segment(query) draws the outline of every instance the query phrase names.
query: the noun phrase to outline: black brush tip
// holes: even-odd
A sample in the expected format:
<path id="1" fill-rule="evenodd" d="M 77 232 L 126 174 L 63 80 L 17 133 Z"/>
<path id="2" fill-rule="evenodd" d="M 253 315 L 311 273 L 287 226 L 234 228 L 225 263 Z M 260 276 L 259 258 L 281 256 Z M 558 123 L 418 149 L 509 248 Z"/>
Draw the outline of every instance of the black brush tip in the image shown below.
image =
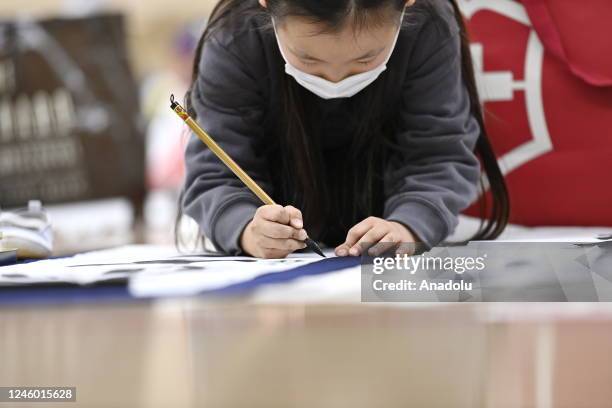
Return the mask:
<path id="1" fill-rule="evenodd" d="M 170 98 L 171 105 L 171 109 L 173 110 L 178 106 L 178 102 L 175 101 L 175 97 L 173 93 Z"/>
<path id="2" fill-rule="evenodd" d="M 310 238 L 305 239 L 305 243 L 308 248 L 322 257 L 326 257 L 321 249 L 317 243 Z"/>

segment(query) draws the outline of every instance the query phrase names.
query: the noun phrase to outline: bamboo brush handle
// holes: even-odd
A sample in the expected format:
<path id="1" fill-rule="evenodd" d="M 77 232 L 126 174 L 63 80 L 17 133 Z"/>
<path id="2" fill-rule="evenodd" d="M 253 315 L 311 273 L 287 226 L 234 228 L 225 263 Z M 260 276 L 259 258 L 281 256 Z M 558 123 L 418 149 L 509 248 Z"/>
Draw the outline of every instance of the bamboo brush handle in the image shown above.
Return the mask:
<path id="1" fill-rule="evenodd" d="M 171 98 L 172 108 L 177 114 L 189 127 L 204 144 L 253 192 L 265 205 L 276 205 L 272 199 L 246 172 L 219 146 L 198 124 L 195 120 L 193 120 L 181 105 L 174 101 L 174 97 Z"/>

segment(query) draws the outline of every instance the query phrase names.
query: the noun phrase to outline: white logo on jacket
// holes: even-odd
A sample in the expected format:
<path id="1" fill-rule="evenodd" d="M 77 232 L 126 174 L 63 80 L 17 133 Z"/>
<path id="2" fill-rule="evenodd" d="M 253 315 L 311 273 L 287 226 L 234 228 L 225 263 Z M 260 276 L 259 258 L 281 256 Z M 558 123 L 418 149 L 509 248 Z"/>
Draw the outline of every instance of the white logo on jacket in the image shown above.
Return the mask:
<path id="1" fill-rule="evenodd" d="M 478 43 L 472 44 L 472 50 L 477 82 L 481 96 L 482 102 L 513 101 L 515 96 L 515 91 L 525 91 L 527 113 L 531 134 L 530 141 L 516 147 L 498 159 L 504 176 L 530 161 L 554 149 L 546 121 L 542 93 L 542 69 L 544 58 L 544 48 L 535 31 L 532 29 L 528 40 L 526 56 L 524 67 L 524 81 L 514 80 L 513 73 L 509 71 L 489 72 L 484 71 L 484 52 L 483 45 Z M 478 12 L 486 10 L 497 13 L 529 27 L 532 25 L 525 9 L 521 4 L 512 0 L 460 0 L 460 6 L 465 17 L 470 20 Z"/>

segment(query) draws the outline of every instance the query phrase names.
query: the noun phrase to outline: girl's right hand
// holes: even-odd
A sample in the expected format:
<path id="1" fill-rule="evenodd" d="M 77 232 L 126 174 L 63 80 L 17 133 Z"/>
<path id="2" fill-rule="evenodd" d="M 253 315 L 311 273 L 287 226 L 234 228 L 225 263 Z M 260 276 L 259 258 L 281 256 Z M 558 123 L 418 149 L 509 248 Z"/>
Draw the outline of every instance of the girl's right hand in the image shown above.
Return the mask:
<path id="1" fill-rule="evenodd" d="M 244 252 L 254 257 L 270 259 L 271 258 L 284 258 L 295 251 L 306 247 L 304 241 L 307 237 L 307 233 L 303 228 L 303 221 L 301 212 L 297 209 L 291 206 L 283 207 L 279 205 L 268 205 L 259 207 L 253 219 L 246 227 L 243 232 L 240 240 L 240 244 Z"/>

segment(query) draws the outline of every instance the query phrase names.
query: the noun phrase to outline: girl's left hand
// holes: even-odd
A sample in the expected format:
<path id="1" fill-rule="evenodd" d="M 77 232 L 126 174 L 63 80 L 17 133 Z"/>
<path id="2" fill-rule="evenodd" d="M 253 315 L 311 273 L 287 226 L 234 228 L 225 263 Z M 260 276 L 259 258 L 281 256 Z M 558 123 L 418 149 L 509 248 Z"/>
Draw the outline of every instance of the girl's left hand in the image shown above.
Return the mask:
<path id="1" fill-rule="evenodd" d="M 381 243 L 370 251 L 370 254 L 376 256 L 401 244 L 415 243 L 419 240 L 410 230 L 401 223 L 390 221 L 375 217 L 370 217 L 356 225 L 349 231 L 345 242 L 335 249 L 336 256 L 360 256 L 367 246 L 371 246 Z"/>

